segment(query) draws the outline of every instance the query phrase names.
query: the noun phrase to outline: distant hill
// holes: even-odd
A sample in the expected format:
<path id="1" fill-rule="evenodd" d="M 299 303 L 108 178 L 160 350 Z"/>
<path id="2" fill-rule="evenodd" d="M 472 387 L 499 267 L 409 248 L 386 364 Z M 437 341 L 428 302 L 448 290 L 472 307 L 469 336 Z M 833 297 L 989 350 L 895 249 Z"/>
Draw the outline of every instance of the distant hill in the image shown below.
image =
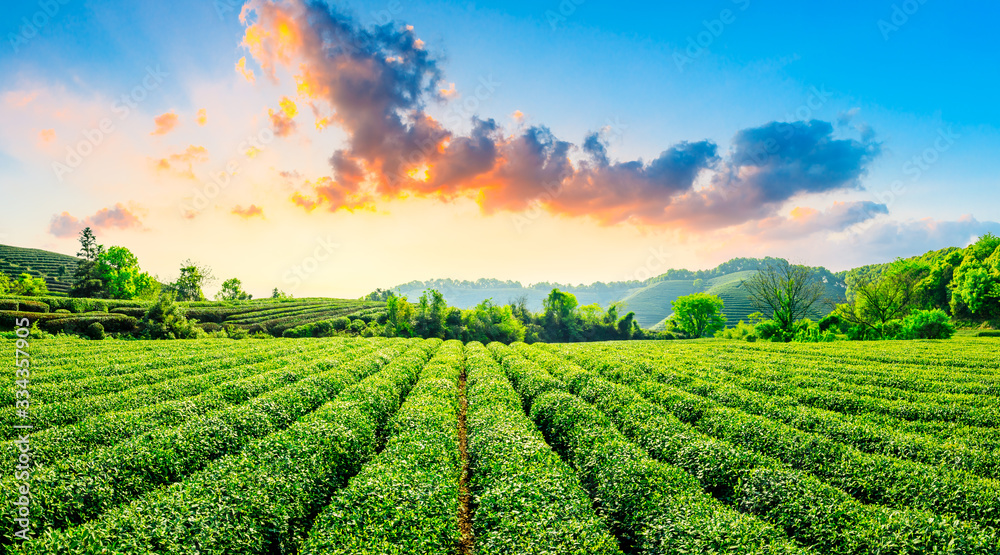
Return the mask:
<path id="1" fill-rule="evenodd" d="M 645 328 L 657 329 L 662 327 L 665 320 L 672 314 L 671 303 L 681 296 L 702 292 L 718 295 L 725 303 L 725 314 L 731 327 L 756 310 L 740 284 L 768 261 L 764 259 L 741 258 L 732 260 L 714 269 L 697 271 L 673 270 L 645 281 L 614 282 L 610 283 L 599 282 L 584 286 L 576 286 L 554 283 L 543 283 L 524 286 L 518 282 L 483 279 L 474 282 L 445 279 L 412 282 L 395 287 L 394 291 L 415 302 L 425 290 L 438 289 L 452 306 L 470 308 L 489 298 L 501 305 L 522 297 L 526 299 L 528 308 L 534 311 L 542 311 L 544 300 L 553 288 L 575 294 L 581 306 L 596 303 L 605 308 L 616 302 L 622 305 L 619 314 L 634 312 L 638 323 Z M 823 268 L 816 268 L 827 287 L 826 296 L 817 306 L 811 316 L 816 320 L 829 313 L 833 303 L 844 302 L 846 287 L 843 279 Z"/>
<path id="2" fill-rule="evenodd" d="M 0 271 L 14 278 L 24 273 L 45 279 L 49 291 L 56 294 L 67 294 L 72 286 L 73 282 L 73 275 L 81 259 L 75 257 L 38 249 L 16 247 L 5 245 L 0 245 Z"/>

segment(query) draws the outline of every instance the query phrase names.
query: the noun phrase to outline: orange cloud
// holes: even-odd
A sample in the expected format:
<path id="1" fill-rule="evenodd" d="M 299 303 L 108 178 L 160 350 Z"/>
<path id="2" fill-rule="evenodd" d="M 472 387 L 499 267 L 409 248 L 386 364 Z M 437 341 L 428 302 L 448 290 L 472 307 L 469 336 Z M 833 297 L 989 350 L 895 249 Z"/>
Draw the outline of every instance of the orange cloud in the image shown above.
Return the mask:
<path id="1" fill-rule="evenodd" d="M 457 98 L 459 95 L 456 89 L 455 83 L 451 83 L 447 89 L 440 89 L 439 91 L 442 96 L 449 99 Z"/>
<path id="2" fill-rule="evenodd" d="M 231 213 L 245 219 L 256 217 L 264 218 L 263 209 L 253 204 L 248 207 L 244 208 L 242 206 L 238 205 L 231 210 Z"/>
<path id="3" fill-rule="evenodd" d="M 155 160 L 154 165 L 157 171 L 164 172 L 170 172 L 177 176 L 188 179 L 195 179 L 193 168 L 193 164 L 206 162 L 210 159 L 206 147 L 191 145 L 184 152 L 170 155 L 166 157 Z"/>
<path id="4" fill-rule="evenodd" d="M 39 141 L 44 144 L 51 143 L 56 137 L 56 133 L 54 129 L 46 129 L 39 132 Z"/>
<path id="5" fill-rule="evenodd" d="M 280 108 L 277 112 L 268 108 L 268 114 L 270 118 L 275 135 L 279 137 L 285 137 L 291 135 L 296 131 L 297 127 L 293 119 L 299 113 L 296 104 L 287 97 L 282 97 L 279 103 Z"/>
<path id="6" fill-rule="evenodd" d="M 119 202 L 112 208 L 103 208 L 93 215 L 83 219 L 77 219 L 68 212 L 53 216 L 50 225 L 49 232 L 56 237 L 71 237 L 77 235 L 84 227 L 90 227 L 97 231 L 112 229 L 142 229 L 142 223 L 136 213 L 142 209 L 135 205 L 127 207 Z"/>
<path id="7" fill-rule="evenodd" d="M 248 69 L 246 66 L 246 57 L 241 57 L 236 64 L 236 71 L 244 77 L 247 81 L 252 83 L 255 82 L 256 77 L 252 69 Z"/>
<path id="8" fill-rule="evenodd" d="M 150 135 L 165 135 L 174 129 L 177 125 L 179 121 L 178 115 L 172 111 L 153 118 L 156 128 Z"/>
<path id="9" fill-rule="evenodd" d="M 518 110 L 513 113 L 511 117 L 515 122 L 519 123 L 523 122 L 526 116 L 525 115 L 522 111 Z"/>
<path id="10" fill-rule="evenodd" d="M 204 126 L 207 122 L 207 109 L 199 109 L 196 117 L 196 121 L 199 126 Z"/>

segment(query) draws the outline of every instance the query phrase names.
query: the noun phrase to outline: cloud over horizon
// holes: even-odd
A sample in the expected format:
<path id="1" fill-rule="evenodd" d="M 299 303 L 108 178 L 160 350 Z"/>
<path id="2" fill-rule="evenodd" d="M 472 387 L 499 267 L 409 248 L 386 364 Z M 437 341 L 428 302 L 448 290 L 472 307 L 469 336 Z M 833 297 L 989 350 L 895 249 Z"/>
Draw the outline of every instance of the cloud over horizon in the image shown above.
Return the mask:
<path id="1" fill-rule="evenodd" d="M 103 208 L 93 215 L 82 219 L 76 218 L 67 211 L 53 217 L 50 223 L 49 232 L 56 237 L 63 238 L 73 237 L 86 227 L 90 227 L 97 231 L 105 231 L 111 229 L 142 229 L 143 225 L 136 212 L 138 211 L 136 207 L 127 207 L 121 203 L 117 203 L 113 208 Z"/>
<path id="2" fill-rule="evenodd" d="M 279 83 L 283 73 L 291 73 L 300 99 L 317 114 L 330 112 L 329 121 L 346 132 L 346 145 L 329 155 L 330 175 L 307 181 L 291 200 L 305 209 L 350 210 L 371 205 L 375 200 L 419 196 L 449 200 L 460 197 L 475 198 L 484 213 L 515 212 L 538 206 L 555 215 L 590 218 L 604 226 L 628 221 L 644 225 L 710 231 L 775 217 L 785 203 L 805 195 L 855 190 L 881 148 L 870 136 L 862 140 L 836 137 L 834 125 L 825 121 L 773 122 L 737 131 L 729 151 L 721 154 L 716 143 L 707 139 L 675 143 L 650 162 L 611 160 L 605 140 L 597 132 L 586 136 L 581 146 L 558 138 L 547 126 L 533 125 L 513 136 L 494 120 L 472 117 L 470 134 L 460 136 L 426 113 L 426 106 L 459 96 L 449 84 L 446 88 L 439 62 L 409 26 L 391 24 L 365 29 L 336 8 L 300 0 L 284 2 L 252 0 L 245 5 L 240 18 L 246 26 L 243 45 L 268 79 Z M 293 112 L 269 110 L 276 136 L 294 133 Z M 813 220 L 812 226 L 842 226 L 842 219 L 833 215 Z"/>

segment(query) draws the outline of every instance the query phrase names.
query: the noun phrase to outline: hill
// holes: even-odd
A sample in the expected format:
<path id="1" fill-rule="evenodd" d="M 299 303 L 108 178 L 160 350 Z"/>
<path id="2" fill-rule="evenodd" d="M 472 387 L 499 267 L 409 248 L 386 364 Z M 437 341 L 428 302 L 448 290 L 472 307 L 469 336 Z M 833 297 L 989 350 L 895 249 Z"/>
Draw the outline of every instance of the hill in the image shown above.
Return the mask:
<path id="1" fill-rule="evenodd" d="M 672 270 L 645 281 L 614 282 L 575 286 L 555 283 L 541 283 L 524 286 L 518 282 L 483 279 L 474 282 L 445 279 L 411 282 L 391 289 L 415 302 L 425 290 L 436 289 L 442 293 L 449 304 L 462 308 L 470 308 L 490 297 L 495 303 L 503 304 L 523 298 L 531 311 L 541 311 L 544 299 L 554 287 L 574 294 L 581 305 L 596 303 L 605 308 L 614 303 L 620 303 L 619 314 L 633 311 L 640 326 L 652 329 L 662 328 L 663 322 L 672 314 L 671 303 L 679 297 L 698 292 L 705 292 L 720 296 L 724 302 L 728 325 L 734 326 L 756 310 L 740 284 L 769 260 L 742 258 L 729 261 L 713 269 L 700 271 Z M 825 298 L 818 304 L 811 317 L 817 320 L 829 313 L 834 303 L 844 302 L 846 287 L 843 279 L 824 268 L 815 268 L 827 286 Z"/>
<path id="2" fill-rule="evenodd" d="M 385 303 L 344 299 L 304 298 L 300 299 L 267 299 L 233 302 L 210 301 L 178 303 L 187 318 L 196 319 L 205 331 L 215 331 L 231 325 L 250 332 L 261 332 L 280 337 L 287 330 L 343 317 L 371 322 L 385 312 Z M 109 333 L 131 333 L 152 304 L 152 301 L 130 301 L 57 297 L 22 297 L 0 296 L 0 328 L 11 329 L 15 319 L 26 317 L 31 321 L 37 321 L 40 328 L 50 332 L 79 333 L 95 322 L 100 323 Z"/>
<path id="3" fill-rule="evenodd" d="M 81 259 L 75 257 L 38 249 L 0 245 L 0 271 L 14 278 L 25 272 L 34 277 L 40 277 L 44 279 L 50 292 L 56 295 L 66 295 L 73 285 L 73 275 Z"/>

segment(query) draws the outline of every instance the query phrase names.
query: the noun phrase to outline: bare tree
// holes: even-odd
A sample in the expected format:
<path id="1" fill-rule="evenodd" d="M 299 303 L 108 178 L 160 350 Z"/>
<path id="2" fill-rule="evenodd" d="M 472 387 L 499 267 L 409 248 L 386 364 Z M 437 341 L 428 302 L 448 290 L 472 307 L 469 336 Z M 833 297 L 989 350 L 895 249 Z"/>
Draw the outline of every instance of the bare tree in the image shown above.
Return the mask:
<path id="1" fill-rule="evenodd" d="M 825 293 L 825 286 L 813 270 L 805 266 L 793 265 L 782 259 L 770 260 L 764 267 L 760 268 L 754 276 L 741 282 L 741 286 L 745 288 L 755 308 L 765 313 L 770 312 L 773 318 L 784 331 L 792 331 L 794 322 L 806 316 L 816 303 L 822 299 Z"/>
<path id="2" fill-rule="evenodd" d="M 892 320 L 903 318 L 917 305 L 920 298 L 919 284 L 929 273 L 928 269 L 901 261 L 892 265 L 881 275 L 872 272 L 860 273 L 848 278 L 848 303 L 838 306 L 837 312 L 840 317 L 850 323 L 872 330 Z"/>

